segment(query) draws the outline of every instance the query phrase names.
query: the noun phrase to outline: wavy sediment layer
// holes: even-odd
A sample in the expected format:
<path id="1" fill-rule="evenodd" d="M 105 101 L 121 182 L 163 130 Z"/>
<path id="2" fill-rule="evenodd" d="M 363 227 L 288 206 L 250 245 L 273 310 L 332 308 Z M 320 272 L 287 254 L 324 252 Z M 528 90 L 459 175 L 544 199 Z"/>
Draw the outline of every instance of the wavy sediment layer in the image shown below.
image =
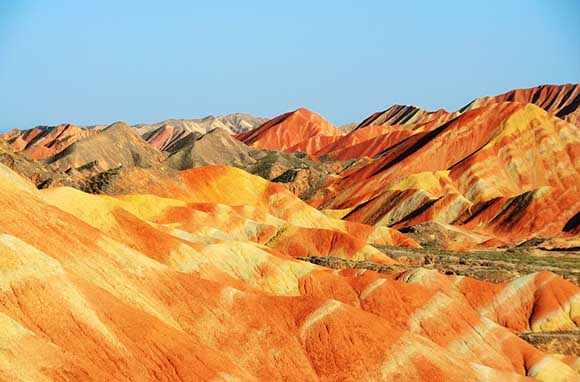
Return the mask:
<path id="1" fill-rule="evenodd" d="M 283 246 L 294 241 L 308 246 L 304 230 L 317 229 L 310 252 L 319 255 L 344 248 L 346 255 L 356 250 L 358 241 L 348 244 L 348 233 L 363 232 L 365 228 L 329 218 L 295 198 L 289 191 L 238 170 L 224 167 L 206 167 L 180 173 L 182 186 L 190 190 L 177 198 L 164 195 L 162 185 L 150 185 L 147 193 L 112 196 L 89 195 L 67 187 L 40 191 L 5 167 L 0 165 L 0 195 L 5 207 L 0 217 L 3 233 L 0 237 L 0 320 L 5 340 L 0 340 L 5 356 L 0 357 L 0 376 L 13 381 L 58 381 L 67 378 L 82 381 L 114 380 L 125 381 L 183 380 L 294 381 L 395 380 L 418 381 L 435 378 L 448 381 L 578 381 L 580 377 L 568 364 L 539 350 L 517 337 L 513 331 L 577 330 L 580 321 L 579 288 L 546 271 L 497 285 L 420 269 L 387 275 L 357 270 L 334 271 L 292 258 L 305 252 Z M 323 231 L 334 234 L 325 248 Z M 236 193 L 226 190 L 234 181 Z M 520 304 L 511 303 L 516 295 Z"/>

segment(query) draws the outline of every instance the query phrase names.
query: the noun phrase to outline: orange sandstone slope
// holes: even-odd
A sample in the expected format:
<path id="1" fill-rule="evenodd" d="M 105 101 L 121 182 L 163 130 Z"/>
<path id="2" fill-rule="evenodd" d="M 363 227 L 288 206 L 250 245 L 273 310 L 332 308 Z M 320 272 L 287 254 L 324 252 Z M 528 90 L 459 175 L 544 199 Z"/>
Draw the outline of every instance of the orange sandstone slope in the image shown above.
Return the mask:
<path id="1" fill-rule="evenodd" d="M 301 200 L 283 186 L 269 181 L 236 168 L 221 166 L 207 166 L 179 172 L 171 172 L 166 170 L 128 169 L 114 181 L 114 188 L 120 194 L 149 194 L 164 198 L 178 199 L 202 211 L 211 212 L 204 226 L 189 225 L 187 218 L 190 212 L 186 209 L 174 209 L 173 213 L 162 217 L 161 223 L 173 223 L 176 228 L 196 236 L 199 230 L 214 232 L 216 238 L 229 237 L 233 239 L 254 240 L 294 257 L 309 256 L 333 256 L 381 262 L 393 262 L 368 244 L 391 245 L 417 247 L 416 243 L 396 230 L 385 227 L 374 227 L 330 218 Z M 222 209 L 224 214 L 216 221 L 213 216 Z"/>
<path id="2" fill-rule="evenodd" d="M 185 184 L 197 184 L 197 202 L 147 195 L 96 196 L 63 187 L 40 191 L 0 164 L 0 198 L 4 207 L 0 216 L 0 323 L 1 335 L 0 379 L 11 381 L 267 381 L 491 381 L 580 381 L 578 373 L 555 357 L 547 355 L 515 336 L 512 332 L 577 329 L 580 322 L 580 289 L 550 273 L 533 274 L 506 284 L 496 285 L 420 269 L 387 276 L 364 270 L 334 271 L 296 260 L 279 251 L 250 241 L 214 237 L 210 230 L 189 236 L 176 226 L 176 221 L 193 226 L 240 215 L 265 218 L 278 201 L 253 198 L 242 189 L 239 196 L 229 192 L 219 175 L 236 176 L 217 166 L 184 173 Z M 247 207 L 228 205 L 240 201 L 249 202 Z M 520 305 L 512 303 L 511 296 L 519 296 Z"/>
<path id="3" fill-rule="evenodd" d="M 361 129 L 367 126 L 373 125 L 388 126 L 405 126 L 409 129 L 411 129 L 415 126 L 429 122 L 436 122 L 437 124 L 441 124 L 455 117 L 460 113 L 456 112 L 449 113 L 443 109 L 431 112 L 415 106 L 403 105 L 394 105 L 384 111 L 375 113 L 360 123 L 356 129 Z"/>
<path id="4" fill-rule="evenodd" d="M 394 146 L 409 137 L 417 133 L 417 131 L 411 130 L 398 126 L 368 125 L 354 130 L 343 136 L 337 140 L 321 148 L 316 155 L 323 159 L 332 160 L 346 160 L 367 157 L 373 157 L 382 153 L 390 147 Z"/>
<path id="5" fill-rule="evenodd" d="M 524 89 L 516 89 L 497 96 L 489 96 L 476 99 L 461 109 L 461 112 L 495 103 L 508 102 L 533 103 L 547 111 L 552 115 L 565 120 L 575 125 L 580 127 L 580 84 L 567 84 L 565 85 L 542 85 L 535 87 Z"/>
<path id="6" fill-rule="evenodd" d="M 273 119 L 256 129 L 237 135 L 238 139 L 247 144 L 254 147 L 280 150 L 288 152 L 305 152 L 322 158 L 326 160 L 346 160 L 364 157 L 372 157 L 395 145 L 410 136 L 436 127 L 460 114 L 459 112 L 448 113 L 442 109 L 435 112 L 431 112 L 412 106 L 395 105 L 387 110 L 373 114 L 348 132 L 337 129 L 318 115 L 302 108 L 295 111 L 283 114 Z"/>
<path id="7" fill-rule="evenodd" d="M 247 145 L 261 149 L 271 149 L 290 152 L 302 151 L 312 154 L 318 151 L 323 147 L 338 139 L 344 132 L 338 129 L 319 115 L 304 108 L 301 108 L 294 111 L 283 114 L 271 120 L 252 130 L 237 135 L 236 137 Z"/>
<path id="8" fill-rule="evenodd" d="M 552 115 L 565 120 L 580 127 L 580 84 L 568 84 L 566 85 L 546 85 L 525 89 L 516 89 L 501 95 L 478 98 L 458 111 L 448 112 L 442 109 L 430 112 L 415 106 L 401 105 L 395 105 L 381 112 L 375 113 L 364 120 L 353 130 L 338 140 L 333 140 L 316 152 L 317 156 L 324 155 L 326 159 L 337 159 L 342 160 L 379 155 L 390 147 L 410 136 L 418 133 L 432 130 L 436 128 L 467 111 L 497 103 L 510 102 L 533 103 L 542 108 Z"/>
<path id="9" fill-rule="evenodd" d="M 511 242 L 526 239 L 537 235 L 558 236 L 580 208 L 580 132 L 575 126 L 551 115 L 533 104 L 499 103 L 472 110 L 432 130 L 412 135 L 385 151 L 380 158 L 364 166 L 352 169 L 326 186 L 321 198 L 310 202 L 326 209 L 350 209 L 347 220 L 369 224 L 401 227 L 422 222 L 433 221 L 445 224 L 463 224 L 472 231 L 492 234 Z"/>
<path id="10" fill-rule="evenodd" d="M 449 113 L 441 109 L 435 113 L 412 107 L 395 106 L 382 113 L 376 113 L 361 123 L 358 127 L 339 139 L 321 148 L 316 154 L 326 159 L 345 160 L 358 158 L 379 156 L 392 147 L 400 143 L 407 138 L 414 135 L 428 132 L 458 116 L 460 112 Z M 401 110 L 409 113 L 406 118 L 402 116 Z"/>

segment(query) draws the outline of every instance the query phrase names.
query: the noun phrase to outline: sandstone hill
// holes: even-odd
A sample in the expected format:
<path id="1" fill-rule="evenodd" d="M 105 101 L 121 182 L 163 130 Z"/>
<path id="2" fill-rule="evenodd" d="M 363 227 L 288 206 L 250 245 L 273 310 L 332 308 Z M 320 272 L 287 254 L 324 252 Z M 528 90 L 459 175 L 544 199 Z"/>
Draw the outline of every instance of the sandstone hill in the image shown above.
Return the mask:
<path id="1" fill-rule="evenodd" d="M 94 171 L 102 171 L 123 166 L 149 167 L 161 162 L 164 158 L 162 153 L 145 142 L 134 129 L 122 122 L 116 122 L 95 134 L 76 142 L 57 154 L 46 159 L 46 163 L 62 171 L 84 169 Z"/>
<path id="2" fill-rule="evenodd" d="M 419 268 L 387 274 L 364 270 L 334 270 L 296 259 L 305 255 L 332 256 L 392 265 L 398 262 L 367 244 L 405 236 L 393 231 L 330 218 L 301 201 L 283 187 L 230 167 L 212 166 L 178 172 L 132 167 L 133 177 L 120 177 L 133 192 L 114 196 L 92 195 L 65 186 L 38 191 L 31 183 L 0 164 L 0 196 L 4 207 L 0 216 L 0 297 L 0 324 L 5 357 L 0 357 L 0 378 L 11 381 L 185 381 L 342 381 L 353 380 L 416 381 L 579 381 L 576 357 L 546 354 L 515 334 L 579 330 L 580 288 L 548 272 L 535 273 L 505 283 L 495 284 Z"/>
<path id="3" fill-rule="evenodd" d="M 179 170 L 183 170 L 200 166 L 220 164 L 241 167 L 247 166 L 256 162 L 250 155 L 250 148 L 234 138 L 224 130 L 219 127 L 200 136 L 196 134 L 191 134 L 187 137 L 165 148 L 169 155 L 166 162 L 169 167 Z"/>
<path id="4" fill-rule="evenodd" d="M 154 381 L 318 381 L 580 382 L 580 132 L 578 124 L 578 85 L 548 85 L 477 99 L 458 111 L 428 111 L 415 106 L 393 105 L 346 129 L 338 129 L 316 113 L 302 108 L 265 121 L 240 114 L 200 120 L 168 120 L 158 124 L 131 127 L 121 122 L 91 129 L 68 125 L 7 132 L 0 141 L 0 380 L 17 382 Z"/>
<path id="5" fill-rule="evenodd" d="M 58 153 L 77 141 L 94 134 L 96 131 L 87 130 L 75 125 L 67 124 L 61 125 L 36 127 L 32 129 L 23 131 L 13 130 L 1 135 L 0 138 L 10 145 L 14 150 L 21 151 L 31 158 L 37 160 L 45 159 Z"/>
<path id="6" fill-rule="evenodd" d="M 211 115 L 201 119 L 169 119 L 161 122 L 150 124 L 138 124 L 134 126 L 139 133 L 145 140 L 158 149 L 164 150 L 169 146 L 188 136 L 193 133 L 204 134 L 216 129 L 224 130 L 231 134 L 236 134 L 251 130 L 257 127 L 268 120 L 246 114 L 240 113 L 227 114 L 229 115 L 215 117 Z"/>
<path id="7" fill-rule="evenodd" d="M 580 84 L 567 84 L 565 85 L 543 85 L 536 87 L 524 89 L 516 89 L 497 96 L 489 96 L 476 99 L 461 109 L 461 112 L 495 103 L 508 102 L 533 103 L 547 111 L 552 115 L 565 120 L 575 125 L 580 127 Z"/>
<path id="8" fill-rule="evenodd" d="M 237 138 L 246 144 L 253 147 L 263 149 L 272 149 L 290 152 L 298 151 L 302 152 L 313 153 L 317 151 L 322 147 L 340 137 L 344 132 L 340 130 L 317 114 L 305 108 L 301 108 L 294 111 L 283 114 L 263 124 L 257 128 L 247 132 L 237 135 Z"/>

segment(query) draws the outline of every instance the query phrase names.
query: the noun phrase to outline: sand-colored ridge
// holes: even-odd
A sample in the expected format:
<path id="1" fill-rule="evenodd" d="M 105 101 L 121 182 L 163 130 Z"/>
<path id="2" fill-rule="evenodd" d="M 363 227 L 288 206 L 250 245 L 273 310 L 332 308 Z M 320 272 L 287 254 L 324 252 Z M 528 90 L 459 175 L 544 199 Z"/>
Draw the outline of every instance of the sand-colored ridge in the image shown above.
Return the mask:
<path id="1" fill-rule="evenodd" d="M 77 141 L 62 151 L 46 159 L 46 163 L 51 165 L 62 171 L 70 169 L 85 169 L 103 171 L 124 166 L 149 167 L 159 163 L 164 159 L 164 155 L 156 149 L 145 142 L 134 129 L 123 122 L 116 122 L 95 134 Z"/>

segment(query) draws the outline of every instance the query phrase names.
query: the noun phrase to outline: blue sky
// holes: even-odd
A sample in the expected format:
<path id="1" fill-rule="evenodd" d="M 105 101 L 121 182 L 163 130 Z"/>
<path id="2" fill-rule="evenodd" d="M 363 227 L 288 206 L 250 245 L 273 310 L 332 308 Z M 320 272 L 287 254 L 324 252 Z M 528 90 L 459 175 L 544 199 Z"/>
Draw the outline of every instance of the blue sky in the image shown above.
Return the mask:
<path id="1" fill-rule="evenodd" d="M 0 130 L 66 122 L 81 124 L 109 123 L 118 119 L 132 123 L 240 112 L 269 117 L 303 106 L 316 111 L 337 125 L 361 120 L 373 112 L 397 103 L 415 104 L 430 109 L 439 108 L 456 109 L 476 97 L 544 83 L 580 82 L 580 1 L 495 1 L 477 2 L 455 1 L 288 1 L 136 1 L 0 0 Z"/>

